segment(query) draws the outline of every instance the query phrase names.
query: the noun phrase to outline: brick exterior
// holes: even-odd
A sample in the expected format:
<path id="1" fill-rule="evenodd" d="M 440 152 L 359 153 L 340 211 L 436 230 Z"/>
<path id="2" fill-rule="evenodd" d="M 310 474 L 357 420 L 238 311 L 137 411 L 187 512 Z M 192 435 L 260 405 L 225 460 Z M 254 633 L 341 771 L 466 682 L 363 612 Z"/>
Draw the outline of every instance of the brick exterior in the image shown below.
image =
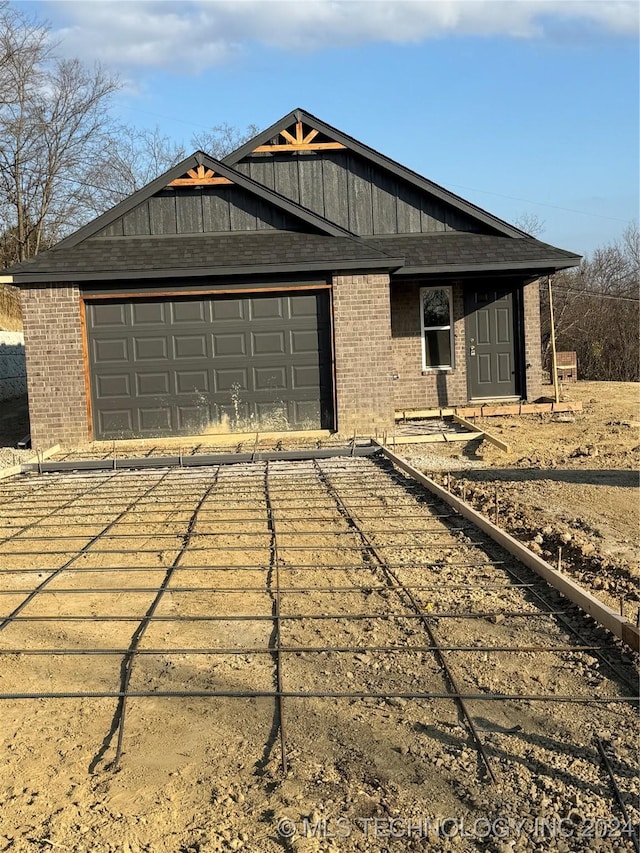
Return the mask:
<path id="1" fill-rule="evenodd" d="M 524 342 L 525 366 L 526 384 L 526 398 L 529 402 L 543 396 L 542 375 L 541 329 L 540 310 L 540 279 L 523 286 Z"/>
<path id="2" fill-rule="evenodd" d="M 395 410 L 421 409 L 463 405 L 468 402 L 463 285 L 456 283 L 452 285 L 454 333 L 454 368 L 448 371 L 423 371 L 419 293 L 420 282 L 406 283 L 392 283 L 391 298 L 392 347 L 394 369 L 398 377 L 393 384 Z M 531 402 L 542 395 L 542 379 L 539 280 L 523 286 L 524 346 L 526 388 L 522 396 Z"/>
<path id="3" fill-rule="evenodd" d="M 383 433 L 392 429 L 394 410 L 455 406 L 467 403 L 465 328 L 462 284 L 453 284 L 454 366 L 451 371 L 422 371 L 419 283 L 390 283 L 387 273 L 360 274 L 333 277 L 334 350 L 338 432 L 344 435 Z M 21 293 L 24 327 L 32 442 L 34 448 L 44 449 L 54 444 L 74 445 L 90 438 L 84 368 L 83 331 L 81 320 L 79 288 L 71 286 L 24 288 Z M 542 395 L 539 281 L 523 286 L 524 348 L 526 371 L 526 398 L 531 401 Z"/>
<path id="4" fill-rule="evenodd" d="M 70 445 L 87 440 L 89 436 L 79 293 L 77 286 L 29 287 L 21 291 L 22 314 L 24 326 L 31 437 L 34 448 L 43 450 L 57 443 Z"/>
<path id="5" fill-rule="evenodd" d="M 420 308 L 420 283 L 393 283 L 391 290 L 392 348 L 394 369 L 398 377 L 393 383 L 394 409 L 421 409 L 462 405 L 467 402 L 466 354 L 463 291 L 461 284 L 454 283 L 452 287 L 452 299 L 454 330 L 454 367 L 450 370 L 439 370 L 423 371 Z"/>
<path id="6" fill-rule="evenodd" d="M 387 273 L 361 275 L 341 275 L 333 277 L 334 346 L 338 431 L 345 435 L 383 433 L 393 428 L 392 360 L 389 279 Z"/>

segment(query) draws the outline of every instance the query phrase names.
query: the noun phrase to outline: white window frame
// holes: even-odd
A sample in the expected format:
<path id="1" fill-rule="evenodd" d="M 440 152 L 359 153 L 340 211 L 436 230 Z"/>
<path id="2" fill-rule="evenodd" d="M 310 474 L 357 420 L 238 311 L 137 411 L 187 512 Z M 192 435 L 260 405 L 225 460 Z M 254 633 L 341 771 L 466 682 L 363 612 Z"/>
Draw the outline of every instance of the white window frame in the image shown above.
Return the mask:
<path id="1" fill-rule="evenodd" d="M 455 365 L 454 336 L 453 302 L 452 293 L 452 287 L 448 285 L 432 285 L 434 286 L 420 288 L 420 298 L 419 303 L 421 330 L 422 366 L 423 372 L 442 371 L 450 371 L 454 369 Z M 436 290 L 444 290 L 447 294 L 449 306 L 449 325 L 439 326 L 432 326 L 426 327 L 424 321 L 424 292 Z M 451 365 L 426 365 L 426 331 L 443 331 L 448 329 L 450 333 L 450 341 Z"/>

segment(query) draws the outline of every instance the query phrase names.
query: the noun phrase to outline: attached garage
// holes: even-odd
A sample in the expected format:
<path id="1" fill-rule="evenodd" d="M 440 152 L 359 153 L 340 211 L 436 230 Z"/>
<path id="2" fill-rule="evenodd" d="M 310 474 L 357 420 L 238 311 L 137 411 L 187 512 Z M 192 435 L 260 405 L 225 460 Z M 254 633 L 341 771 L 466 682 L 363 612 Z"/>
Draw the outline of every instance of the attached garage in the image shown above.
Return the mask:
<path id="1" fill-rule="evenodd" d="M 147 298 L 84 298 L 93 428 L 95 439 L 174 436 L 221 432 L 276 431 L 291 429 L 330 429 L 334 426 L 329 289 L 282 292 Z"/>

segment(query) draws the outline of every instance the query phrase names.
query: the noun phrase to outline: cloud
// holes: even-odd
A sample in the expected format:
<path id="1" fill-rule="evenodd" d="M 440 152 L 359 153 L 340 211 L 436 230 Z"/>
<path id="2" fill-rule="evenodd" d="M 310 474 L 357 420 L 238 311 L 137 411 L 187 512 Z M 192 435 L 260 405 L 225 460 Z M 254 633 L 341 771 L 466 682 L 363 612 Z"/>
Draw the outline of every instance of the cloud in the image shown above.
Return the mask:
<path id="1" fill-rule="evenodd" d="M 196 71 L 227 62 L 249 50 L 253 42 L 286 51 L 318 50 L 329 47 L 356 45 L 368 42 L 410 44 L 441 36 L 500 36 L 516 38 L 540 38 L 565 28 L 618 35 L 638 35 L 638 6 L 635 0 L 187 0 L 94 0 L 90 3 L 61 0 L 53 5 L 57 22 L 56 33 L 65 51 L 86 58 L 95 58 L 128 67 L 158 67 Z"/>

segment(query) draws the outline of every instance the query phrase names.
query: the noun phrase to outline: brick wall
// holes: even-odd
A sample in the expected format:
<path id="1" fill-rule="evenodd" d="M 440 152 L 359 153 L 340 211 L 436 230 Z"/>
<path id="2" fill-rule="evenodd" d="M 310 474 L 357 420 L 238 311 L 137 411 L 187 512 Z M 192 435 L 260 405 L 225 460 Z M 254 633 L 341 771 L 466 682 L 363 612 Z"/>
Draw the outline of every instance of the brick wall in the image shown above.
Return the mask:
<path id="1" fill-rule="evenodd" d="M 388 274 L 375 274 L 334 276 L 333 283 L 336 386 L 338 430 L 344 435 L 382 433 L 392 428 L 394 409 L 414 409 L 461 405 L 467 401 L 463 294 L 462 285 L 453 284 L 454 368 L 450 371 L 422 371 L 419 295 L 419 284 L 394 283 L 390 291 Z M 89 439 L 79 289 L 69 286 L 24 288 L 21 293 L 26 352 L 32 443 L 35 448 L 44 449 L 56 443 L 70 445 Z M 539 281 L 523 287 L 523 304 L 525 323 L 526 396 L 530 401 L 542 395 Z"/>
<path id="2" fill-rule="evenodd" d="M 524 342 L 526 386 L 526 400 L 532 401 L 543 395 L 542 378 L 541 332 L 540 313 L 540 296 L 539 292 L 540 279 L 523 286 Z"/>
<path id="3" fill-rule="evenodd" d="M 418 409 L 463 405 L 468 401 L 466 370 L 465 331 L 463 286 L 453 283 L 452 292 L 454 328 L 454 368 L 449 371 L 423 371 L 419 291 L 420 283 L 393 283 L 391 290 L 391 313 L 393 363 L 398 379 L 393 382 L 394 404 L 395 410 Z M 524 346 L 526 384 L 525 395 L 527 400 L 535 400 L 543 394 L 542 379 L 539 280 L 523 286 Z"/>
<path id="4" fill-rule="evenodd" d="M 454 369 L 422 371 L 422 351 L 420 305 L 420 283 L 409 283 L 393 283 L 391 290 L 391 313 L 393 365 L 399 378 L 393 381 L 394 409 L 422 409 L 463 405 L 467 400 L 464 307 L 462 286 L 456 283 L 452 287 L 454 333 Z"/>
<path id="5" fill-rule="evenodd" d="M 75 286 L 41 286 L 21 290 L 22 313 L 24 325 L 32 447 L 43 450 L 57 443 L 71 445 L 88 439 L 88 428 L 79 291 Z"/>
<path id="6" fill-rule="evenodd" d="M 382 433 L 393 428 L 392 369 L 389 275 L 375 273 L 366 275 L 341 275 L 333 277 L 333 310 L 334 314 L 336 387 L 338 431 L 345 435 Z"/>

